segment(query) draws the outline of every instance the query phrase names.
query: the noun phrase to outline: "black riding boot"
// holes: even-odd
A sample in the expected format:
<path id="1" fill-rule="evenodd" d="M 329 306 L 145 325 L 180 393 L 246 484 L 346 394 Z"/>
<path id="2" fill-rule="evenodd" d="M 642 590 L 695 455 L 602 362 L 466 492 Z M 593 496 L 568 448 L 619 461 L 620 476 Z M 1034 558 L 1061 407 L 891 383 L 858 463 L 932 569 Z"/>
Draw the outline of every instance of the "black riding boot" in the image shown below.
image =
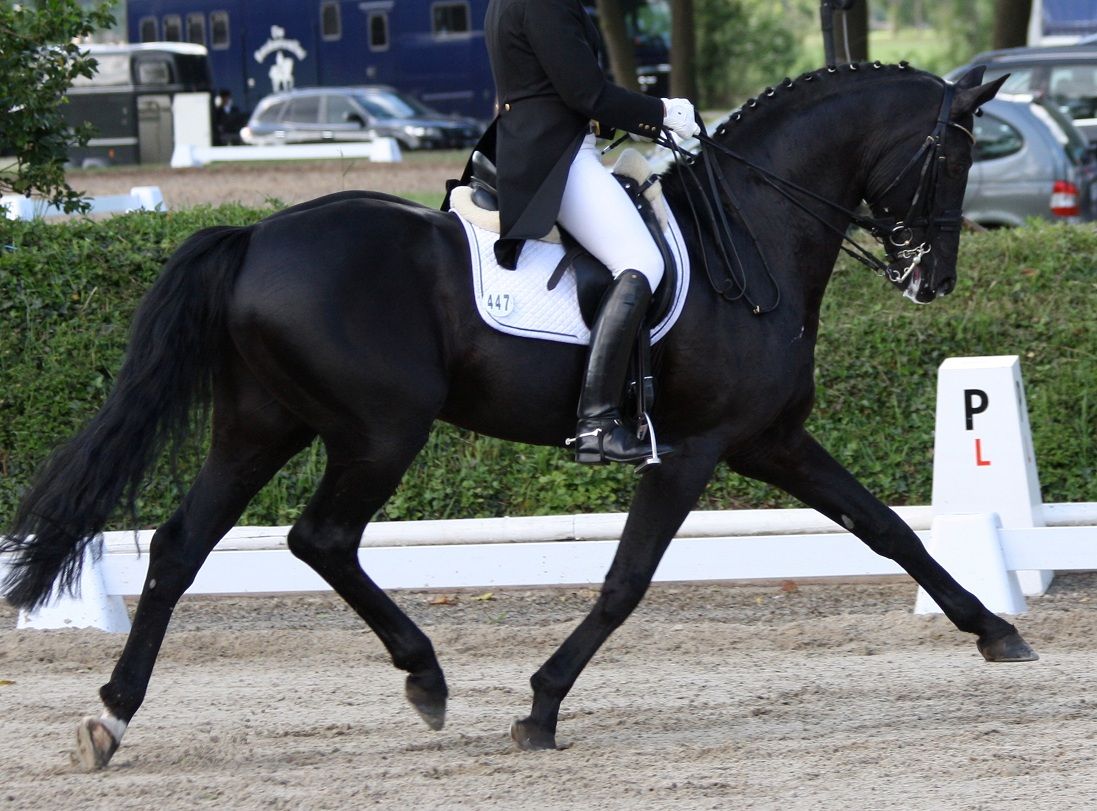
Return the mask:
<path id="1" fill-rule="evenodd" d="M 635 270 L 626 270 L 616 277 L 603 300 L 591 331 L 589 359 L 578 407 L 578 424 L 574 443 L 577 462 L 592 464 L 610 462 L 657 463 L 650 441 L 641 440 L 622 423 L 619 408 L 632 349 L 638 330 L 643 322 L 652 294 L 647 278 Z M 670 450 L 659 445 L 658 454 L 666 453 Z"/>

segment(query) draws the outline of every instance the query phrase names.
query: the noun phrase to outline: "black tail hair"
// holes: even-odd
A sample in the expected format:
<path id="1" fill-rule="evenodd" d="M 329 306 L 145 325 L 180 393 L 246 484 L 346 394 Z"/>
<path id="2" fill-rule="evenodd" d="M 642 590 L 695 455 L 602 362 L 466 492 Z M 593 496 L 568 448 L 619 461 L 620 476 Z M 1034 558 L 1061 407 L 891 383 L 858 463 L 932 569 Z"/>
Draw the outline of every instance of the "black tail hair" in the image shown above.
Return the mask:
<path id="1" fill-rule="evenodd" d="M 120 503 L 136 517 L 136 499 L 145 473 L 168 446 L 176 453 L 193 431 L 195 407 L 208 408 L 213 377 L 226 337 L 226 312 L 232 288 L 248 247 L 251 228 L 213 227 L 195 233 L 173 254 L 134 315 L 126 356 L 112 391 L 100 411 L 81 432 L 53 452 L 22 499 L 10 530 L 0 537 L 0 552 L 9 553 L 11 567 L 0 588 L 7 600 L 19 608 L 33 609 L 49 601 L 55 588 L 75 592 L 87 547 L 96 539 Z"/>

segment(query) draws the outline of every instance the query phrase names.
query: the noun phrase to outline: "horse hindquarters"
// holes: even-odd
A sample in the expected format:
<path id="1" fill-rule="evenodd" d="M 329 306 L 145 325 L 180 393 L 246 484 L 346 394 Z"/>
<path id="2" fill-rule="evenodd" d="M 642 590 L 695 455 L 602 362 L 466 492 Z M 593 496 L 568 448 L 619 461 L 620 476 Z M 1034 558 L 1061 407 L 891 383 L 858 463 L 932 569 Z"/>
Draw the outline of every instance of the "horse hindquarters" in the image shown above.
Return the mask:
<path id="1" fill-rule="evenodd" d="M 315 570 L 366 622 L 384 644 L 397 668 L 407 671 L 406 696 L 431 729 L 442 728 L 448 690 L 430 640 L 362 570 L 357 553 L 365 525 L 390 496 L 424 443 L 446 397 L 447 381 L 436 299 L 446 297 L 436 271 L 450 244 L 436 213 L 366 194 L 281 213 L 258 228 L 236 289 L 230 332 L 239 352 L 262 385 L 323 441 L 328 460 L 322 482 L 287 538 L 291 552 Z"/>

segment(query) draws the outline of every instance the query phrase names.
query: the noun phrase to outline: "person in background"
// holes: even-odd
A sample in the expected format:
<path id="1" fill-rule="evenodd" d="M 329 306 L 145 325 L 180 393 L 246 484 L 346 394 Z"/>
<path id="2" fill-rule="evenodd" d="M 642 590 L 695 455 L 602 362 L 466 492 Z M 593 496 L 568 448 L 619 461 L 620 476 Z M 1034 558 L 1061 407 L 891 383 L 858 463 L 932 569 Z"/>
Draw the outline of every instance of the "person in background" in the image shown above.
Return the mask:
<path id="1" fill-rule="evenodd" d="M 231 91 L 227 89 L 220 89 L 214 99 L 213 126 L 215 145 L 238 145 L 242 142 L 239 136 L 239 131 L 245 122 L 233 101 Z"/>
<path id="2" fill-rule="evenodd" d="M 614 279 L 603 300 L 591 331 L 589 358 L 582 385 L 574 445 L 576 460 L 585 463 L 649 461 L 652 449 L 621 422 L 620 406 L 632 346 L 664 269 L 661 253 L 629 198 L 601 161 L 595 138 L 612 136 L 614 129 L 652 138 L 666 128 L 683 138 L 699 132 L 692 103 L 684 99 L 661 99 L 626 89 L 609 81 L 600 63 L 601 37 L 580 0 L 489 0 L 484 29 L 499 105 L 494 131 L 501 234 L 494 250 L 501 265 L 515 269 L 523 240 L 544 237 L 557 222 L 612 272 Z"/>

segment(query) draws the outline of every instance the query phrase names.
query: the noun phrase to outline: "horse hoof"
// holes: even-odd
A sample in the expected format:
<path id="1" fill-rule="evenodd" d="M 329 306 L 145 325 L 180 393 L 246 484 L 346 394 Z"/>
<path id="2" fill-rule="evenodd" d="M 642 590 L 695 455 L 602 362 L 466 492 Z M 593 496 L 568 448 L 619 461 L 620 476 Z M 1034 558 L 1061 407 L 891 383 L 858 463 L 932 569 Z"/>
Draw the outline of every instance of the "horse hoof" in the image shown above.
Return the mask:
<path id="1" fill-rule="evenodd" d="M 1025 662 L 1038 660 L 1039 656 L 1023 639 L 1018 632 L 1014 631 L 1005 636 L 985 642 L 981 639 L 977 641 L 977 647 L 987 662 Z"/>
<path id="2" fill-rule="evenodd" d="M 512 722 L 510 729 L 510 736 L 522 751 L 554 750 L 559 749 L 556 743 L 554 733 L 550 732 L 533 722 L 529 717 L 525 719 L 517 719 Z"/>
<path id="3" fill-rule="evenodd" d="M 420 675 L 415 674 L 409 675 L 406 681 L 405 692 L 408 701 L 431 730 L 438 731 L 444 727 L 445 722 L 448 691 L 441 673 Z"/>
<path id="4" fill-rule="evenodd" d="M 116 719 L 97 718 L 88 715 L 79 724 L 77 730 L 77 755 L 82 766 L 89 771 L 101 769 L 107 765 L 120 744 L 120 734 L 116 736 L 104 721 L 115 721 L 115 725 L 120 724 Z"/>

